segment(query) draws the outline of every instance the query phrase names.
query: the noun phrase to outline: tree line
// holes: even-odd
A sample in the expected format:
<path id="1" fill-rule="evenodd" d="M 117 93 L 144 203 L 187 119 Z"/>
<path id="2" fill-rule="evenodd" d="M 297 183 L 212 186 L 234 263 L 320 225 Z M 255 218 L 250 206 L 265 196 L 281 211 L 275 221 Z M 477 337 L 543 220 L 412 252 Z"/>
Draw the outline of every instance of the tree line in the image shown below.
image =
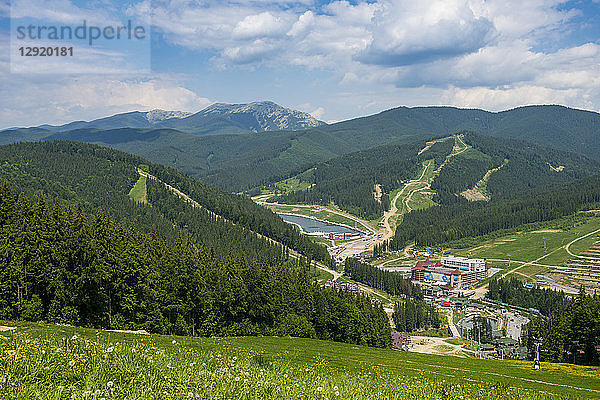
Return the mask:
<path id="1" fill-rule="evenodd" d="M 449 160 L 432 183 L 431 187 L 436 193 L 434 201 L 440 204 L 467 203 L 466 199 L 459 195 L 462 191 L 474 187 L 477 182 L 484 177 L 487 171 L 502 165 L 502 167 L 491 174 L 486 183 L 486 190 L 492 199 L 507 199 L 523 197 L 532 189 L 582 178 L 595 174 L 600 167 L 600 163 L 596 160 L 574 153 L 548 148 L 519 140 L 485 136 L 466 131 L 463 133 L 463 141 L 474 147 Z"/>
<path id="2" fill-rule="evenodd" d="M 315 243 L 298 233 L 295 229 L 269 210 L 256 204 L 246 197 L 228 193 L 201 183 L 178 171 L 153 164 L 137 156 L 115 150 L 88 144 L 73 142 L 58 141 L 54 142 L 28 143 L 0 146 L 0 176 L 32 197 L 42 192 L 51 203 L 56 200 L 81 205 L 82 209 L 90 215 L 99 211 L 108 212 L 115 221 L 128 225 L 132 223 L 143 232 L 155 232 L 173 242 L 182 236 L 190 235 L 200 243 L 222 254 L 232 251 L 248 256 L 253 255 L 263 260 L 273 254 L 271 242 L 257 238 L 249 229 L 269 237 L 310 257 L 328 264 L 332 262 L 324 246 Z M 194 208 L 153 181 L 147 180 L 147 193 L 149 205 L 135 203 L 129 199 L 128 193 L 140 176 L 135 169 L 142 165 L 148 166 L 149 172 L 187 194 L 205 208 L 234 222 L 236 226 L 211 216 L 204 211 Z"/>
<path id="3" fill-rule="evenodd" d="M 543 315 L 548 316 L 555 312 L 562 312 L 568 303 L 568 299 L 564 293 L 550 289 L 544 289 L 536 287 L 525 288 L 520 280 L 512 276 L 510 279 L 491 279 L 488 286 L 488 291 L 485 298 L 502 302 L 508 304 L 525 308 L 535 308 Z"/>
<path id="4" fill-rule="evenodd" d="M 541 317 L 535 318 L 526 326 L 524 339 L 532 357 L 535 355 L 536 343 L 541 343 L 540 350 L 540 359 L 544 361 L 562 362 L 591 365 L 600 365 L 599 353 L 600 341 L 600 298 L 596 295 L 591 296 L 584 294 L 582 290 L 579 295 L 568 300 L 566 306 L 561 310 L 553 310 L 547 318 Z"/>
<path id="5" fill-rule="evenodd" d="M 180 237 L 173 243 L 153 234 L 141 233 L 133 227 L 117 223 L 106 213 L 88 215 L 78 206 L 55 204 L 49 205 L 42 195 L 32 204 L 24 193 L 16 193 L 5 184 L 0 187 L 0 319 L 44 320 L 98 328 L 129 329 L 144 329 L 156 333 L 212 336 L 217 335 L 290 335 L 332 340 L 383 347 L 390 346 L 390 330 L 386 314 L 380 307 L 373 307 L 369 298 L 317 287 L 309 278 L 307 269 L 290 260 L 277 263 L 268 263 L 246 259 L 234 251 L 226 257 L 217 257 L 208 249 L 195 245 L 190 237 Z"/>
<path id="6" fill-rule="evenodd" d="M 396 330 L 403 332 L 413 332 L 419 330 L 432 328 L 439 329 L 442 321 L 438 313 L 433 306 L 430 305 L 421 300 L 407 298 L 402 301 L 395 303 L 394 308 L 393 320 L 396 328 Z"/>
<path id="7" fill-rule="evenodd" d="M 391 295 L 396 296 L 404 296 L 422 300 L 423 296 L 422 292 L 419 286 L 412 283 L 410 279 L 403 278 L 402 273 L 386 271 L 361 261 L 355 258 L 346 258 L 344 265 L 344 272 L 347 276 L 356 281 L 386 292 Z"/>
<path id="8" fill-rule="evenodd" d="M 595 208 L 600 202 L 600 176 L 596 175 L 571 182 L 553 185 L 542 189 L 540 188 L 529 191 L 527 196 L 513 199 L 504 199 L 488 202 L 473 202 L 432 207 L 427 209 L 414 211 L 405 215 L 402 222 L 397 228 L 394 236 L 389 245 L 389 249 L 396 250 L 402 249 L 409 243 L 415 242 L 417 246 L 431 246 L 453 241 L 458 246 L 461 239 L 486 235 L 499 230 L 512 229 L 525 224 L 554 220 L 564 216 L 571 215 L 578 211 Z"/>

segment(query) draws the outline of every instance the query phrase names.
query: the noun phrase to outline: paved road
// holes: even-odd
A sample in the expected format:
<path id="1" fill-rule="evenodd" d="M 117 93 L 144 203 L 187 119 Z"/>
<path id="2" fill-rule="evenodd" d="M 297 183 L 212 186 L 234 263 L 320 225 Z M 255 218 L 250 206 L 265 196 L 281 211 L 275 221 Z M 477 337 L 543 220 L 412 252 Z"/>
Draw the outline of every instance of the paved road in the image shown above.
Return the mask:
<path id="1" fill-rule="evenodd" d="M 528 318 L 516 313 L 507 312 L 507 324 L 506 328 L 507 336 L 515 340 L 520 340 L 522 334 L 522 330 L 523 326 L 530 322 Z"/>
<path id="2" fill-rule="evenodd" d="M 447 316 L 447 318 L 450 330 L 454 338 L 455 337 L 460 338 L 461 336 L 456 326 L 453 321 L 453 309 L 450 309 L 450 311 Z"/>
<path id="3" fill-rule="evenodd" d="M 577 255 L 571 252 L 570 250 L 570 246 L 574 243 L 580 240 L 600 232 L 600 229 L 594 231 L 575 239 L 567 244 L 565 247 L 565 249 L 570 256 L 582 259 L 598 259 L 595 257 L 589 257 Z"/>

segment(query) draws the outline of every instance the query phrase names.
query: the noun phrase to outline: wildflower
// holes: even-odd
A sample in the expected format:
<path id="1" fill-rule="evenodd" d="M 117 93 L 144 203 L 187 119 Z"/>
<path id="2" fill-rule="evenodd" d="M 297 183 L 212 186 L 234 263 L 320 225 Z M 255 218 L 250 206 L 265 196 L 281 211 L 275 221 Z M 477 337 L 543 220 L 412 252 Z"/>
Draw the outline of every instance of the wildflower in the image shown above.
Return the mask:
<path id="1" fill-rule="evenodd" d="M 238 376 L 236 376 L 235 379 L 236 382 L 240 381 L 241 378 Z"/>
<path id="2" fill-rule="evenodd" d="M 173 345 L 176 344 L 176 340 L 173 340 L 172 343 Z"/>
<path id="3" fill-rule="evenodd" d="M 76 334 L 72 336 L 71 340 L 77 340 L 78 338 L 78 337 Z"/>
<path id="4" fill-rule="evenodd" d="M 336 385 L 333 387 L 334 391 L 338 391 L 338 386 Z"/>
<path id="5" fill-rule="evenodd" d="M 72 360 L 68 362 L 69 366 L 73 367 L 75 365 L 75 361 L 73 360 Z"/>
<path id="6" fill-rule="evenodd" d="M 58 353 L 62 352 L 62 349 L 60 348 L 58 348 L 54 351 L 57 353 Z"/>
<path id="7" fill-rule="evenodd" d="M 322 392 L 323 390 L 323 388 L 319 386 L 319 388 L 318 386 L 316 390 L 319 392 Z"/>
<path id="8" fill-rule="evenodd" d="M 16 355 L 16 351 L 14 350 L 10 350 L 9 352 L 9 356 L 14 356 Z"/>
<path id="9" fill-rule="evenodd" d="M 108 347 L 106 350 L 107 353 L 110 353 L 114 351 L 114 347 L 110 346 L 112 347 Z"/>
<path id="10" fill-rule="evenodd" d="M 107 387 L 111 388 L 111 387 L 115 386 L 114 385 L 113 381 L 108 381 L 107 383 Z"/>
<path id="11" fill-rule="evenodd" d="M 193 392 L 188 392 L 187 396 L 191 398 L 191 397 L 195 397 L 194 396 Z"/>
<path id="12" fill-rule="evenodd" d="M 338 396 L 339 396 L 339 391 L 335 391 L 335 395 Z"/>

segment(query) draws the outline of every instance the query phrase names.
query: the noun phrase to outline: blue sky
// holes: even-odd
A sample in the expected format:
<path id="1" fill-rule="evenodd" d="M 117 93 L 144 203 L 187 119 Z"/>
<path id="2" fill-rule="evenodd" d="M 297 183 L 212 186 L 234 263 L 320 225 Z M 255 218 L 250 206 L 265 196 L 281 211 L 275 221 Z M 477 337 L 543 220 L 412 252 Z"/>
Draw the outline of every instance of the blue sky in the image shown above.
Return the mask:
<path id="1" fill-rule="evenodd" d="M 494 111 L 530 104 L 559 104 L 596 111 L 600 110 L 600 1 L 488 0 L 374 0 L 368 1 L 170 0 L 136 1 L 13 0 L 13 17 L 16 3 L 21 9 L 34 10 L 32 15 L 55 24 L 90 18 L 102 25 L 133 18 L 152 27 L 150 71 L 133 73 L 115 68 L 101 71 L 102 66 L 114 66 L 115 58 L 106 58 L 107 51 L 94 53 L 86 66 L 49 70 L 53 73 L 15 73 L 9 58 L 11 2 L 0 0 L 0 115 L 0 127 L 33 125 L 91 119 L 121 112 L 159 108 L 171 110 L 197 111 L 215 102 L 238 103 L 269 99 L 283 105 L 312 113 L 315 117 L 331 122 L 374 113 L 397 106 L 446 105 L 481 108 Z M 142 60 L 143 51 L 131 59 Z"/>

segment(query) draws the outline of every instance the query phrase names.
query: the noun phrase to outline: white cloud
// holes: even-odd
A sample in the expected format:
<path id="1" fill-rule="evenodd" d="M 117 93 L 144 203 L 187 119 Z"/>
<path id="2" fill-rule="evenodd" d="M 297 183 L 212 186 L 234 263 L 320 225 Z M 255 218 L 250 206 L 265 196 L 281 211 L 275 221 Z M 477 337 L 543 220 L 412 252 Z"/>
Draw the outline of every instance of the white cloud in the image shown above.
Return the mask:
<path id="1" fill-rule="evenodd" d="M 198 111 L 212 103 L 208 99 L 200 97 L 191 91 L 174 82 L 156 79 L 148 80 L 135 80 L 75 78 L 68 77 L 58 78 L 51 81 L 44 77 L 28 77 L 13 75 L 9 78 L 3 78 L 0 82 L 3 96 L 11 96 L 10 102 L 7 98 L 0 100 L 0 127 L 7 127 L 29 125 L 37 125 L 45 123 L 57 124 L 77 120 L 88 120 L 128 111 L 143 111 L 158 108 L 167 110 Z"/>
<path id="2" fill-rule="evenodd" d="M 110 25 L 114 26 L 121 25 L 122 21 L 118 17 L 120 14 L 120 9 L 106 2 L 99 2 L 95 6 L 92 2 L 84 8 L 78 6 L 70 0 L 11 0 L 11 5 L 10 10 L 12 18 L 33 18 L 51 23 L 68 24 L 81 24 L 85 20 L 87 25 L 98 25 L 103 26 Z"/>
<path id="3" fill-rule="evenodd" d="M 319 120 L 321 119 L 325 112 L 325 109 L 322 107 L 318 107 L 318 108 L 314 110 L 311 112 L 310 113 L 313 117 Z"/>
<path id="4" fill-rule="evenodd" d="M 282 19 L 274 16 L 269 12 L 265 12 L 258 14 L 246 16 L 243 20 L 239 21 L 233 29 L 232 33 L 234 38 L 243 39 L 274 36 L 282 34 L 285 32 L 286 25 Z"/>
<path id="5" fill-rule="evenodd" d="M 350 112 L 368 113 L 402 104 L 412 105 L 443 104 L 498 109 L 524 104 L 557 103 L 586 108 L 600 108 L 600 44 L 562 40 L 573 32 L 575 18 L 582 15 L 576 4 L 560 0 L 381 0 L 336 1 L 322 6 L 313 0 L 272 1 L 268 0 L 143 0 L 130 6 L 127 12 L 153 23 L 155 29 L 168 43 L 211 54 L 214 68 L 251 70 L 265 67 L 281 71 L 291 66 L 327 72 L 335 78 L 327 82 L 329 98 L 305 109 L 323 118 L 334 119 L 346 118 Z M 208 101 L 185 89 L 182 84 L 159 77 L 148 81 L 124 81 L 122 88 L 117 79 L 106 82 L 97 79 L 92 85 L 103 96 L 108 96 L 109 87 L 124 99 L 105 106 L 92 99 L 94 91 L 87 91 L 85 96 L 78 96 L 74 86 L 67 82 L 65 90 L 53 86 L 47 92 L 52 104 L 59 109 L 56 119 L 67 119 L 77 105 L 89 116 L 98 107 L 97 117 L 109 110 L 154 107 L 195 110 L 195 105 Z M 36 90 L 23 83 L 25 95 L 16 97 L 27 103 L 27 96 L 35 97 Z M 18 92 L 19 84 L 10 84 L 10 93 Z M 51 106 L 42 106 L 43 114 L 50 115 Z M 72 91 L 74 101 L 70 102 L 66 99 Z M 311 102 L 303 98 L 290 103 Z M 57 4 L 67 4 L 69 0 L 57 0 Z M 227 93 L 228 98 L 236 98 L 236 93 Z M 9 107 L 14 113 L 20 107 Z M 42 89 L 50 87 L 35 83 Z M 3 121 L 10 115 L 3 113 Z"/>
<path id="6" fill-rule="evenodd" d="M 381 2 L 381 6 L 376 11 L 372 23 L 373 39 L 364 53 L 357 58 L 367 63 L 391 66 L 416 64 L 460 55 L 473 52 L 483 47 L 494 37 L 495 31 L 491 22 L 483 16 L 476 16 L 466 0 L 432 0 L 415 2 L 408 0 L 388 0 Z"/>
<path id="7" fill-rule="evenodd" d="M 477 87 L 465 89 L 452 87 L 445 91 L 441 97 L 443 103 L 452 104 L 460 107 L 473 108 L 471 107 L 483 108 L 487 110 L 498 111 L 504 110 L 520 106 L 543 104 L 558 104 L 589 109 L 593 108 L 592 102 L 587 101 L 589 93 L 581 89 L 554 89 L 545 87 L 525 85 L 527 86 L 515 87 L 495 88 Z"/>

